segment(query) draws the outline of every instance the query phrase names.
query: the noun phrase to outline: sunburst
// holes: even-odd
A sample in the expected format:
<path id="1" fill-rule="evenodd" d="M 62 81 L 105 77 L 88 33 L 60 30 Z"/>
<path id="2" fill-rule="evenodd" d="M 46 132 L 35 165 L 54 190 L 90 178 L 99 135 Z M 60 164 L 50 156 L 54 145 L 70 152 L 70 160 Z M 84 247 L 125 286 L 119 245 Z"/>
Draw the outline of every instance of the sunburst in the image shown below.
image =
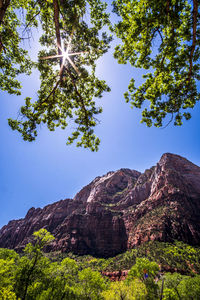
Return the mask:
<path id="1" fill-rule="evenodd" d="M 63 58 L 61 67 L 60 72 L 62 72 L 64 65 L 67 60 L 77 73 L 78 75 L 82 74 L 80 72 L 72 60 L 71 57 L 79 55 L 86 53 L 88 52 L 86 51 L 74 52 L 70 52 L 69 53 L 70 49 L 71 42 L 69 42 L 67 46 L 67 49 L 65 50 L 58 45 L 59 51 L 60 49 L 61 54 L 54 55 L 50 56 L 42 57 L 39 59 L 44 60 L 48 59 Z"/>

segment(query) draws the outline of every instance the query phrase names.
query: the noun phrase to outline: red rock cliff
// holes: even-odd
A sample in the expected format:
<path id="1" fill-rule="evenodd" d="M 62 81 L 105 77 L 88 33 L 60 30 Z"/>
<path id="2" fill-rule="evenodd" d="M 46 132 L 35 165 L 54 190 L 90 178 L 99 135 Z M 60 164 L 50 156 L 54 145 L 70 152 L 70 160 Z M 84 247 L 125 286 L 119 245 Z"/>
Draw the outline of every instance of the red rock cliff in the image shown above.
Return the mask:
<path id="1" fill-rule="evenodd" d="M 89 254 L 106 257 L 115 255 L 149 240 L 170 241 L 176 239 L 194 245 L 200 245 L 200 168 L 184 158 L 177 155 L 166 153 L 161 158 L 157 165 L 146 171 L 142 174 L 136 171 L 127 169 L 121 169 L 115 172 L 110 172 L 103 176 L 98 177 L 85 187 L 72 199 L 62 200 L 41 209 L 31 208 L 24 219 L 11 221 L 0 230 L 0 247 L 13 248 L 20 251 L 30 239 L 33 232 L 43 227 L 50 231 L 55 237 L 55 241 L 48 247 L 48 251 L 54 250 L 71 251 L 77 254 Z"/>

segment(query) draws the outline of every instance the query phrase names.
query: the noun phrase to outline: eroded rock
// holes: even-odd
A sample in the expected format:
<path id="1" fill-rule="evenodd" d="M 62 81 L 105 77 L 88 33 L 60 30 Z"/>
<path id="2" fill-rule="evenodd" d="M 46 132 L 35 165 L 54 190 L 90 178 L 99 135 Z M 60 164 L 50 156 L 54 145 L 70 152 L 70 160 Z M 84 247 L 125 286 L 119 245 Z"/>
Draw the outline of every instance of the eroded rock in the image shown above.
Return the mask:
<path id="1" fill-rule="evenodd" d="M 181 156 L 165 153 L 155 167 L 147 170 L 142 174 L 134 170 L 122 169 L 115 172 L 110 172 L 103 176 L 95 178 L 90 184 L 85 187 L 72 199 L 65 199 L 41 208 L 31 208 L 23 219 L 11 221 L 0 230 L 0 247 L 15 249 L 19 251 L 32 239 L 31 234 L 41 228 L 46 228 L 55 236 L 55 240 L 48 246 L 47 251 L 59 250 L 65 252 L 69 251 L 79 254 L 90 254 L 105 257 L 113 256 L 126 250 L 151 240 L 170 242 L 176 239 L 194 245 L 200 245 L 200 168 Z"/>

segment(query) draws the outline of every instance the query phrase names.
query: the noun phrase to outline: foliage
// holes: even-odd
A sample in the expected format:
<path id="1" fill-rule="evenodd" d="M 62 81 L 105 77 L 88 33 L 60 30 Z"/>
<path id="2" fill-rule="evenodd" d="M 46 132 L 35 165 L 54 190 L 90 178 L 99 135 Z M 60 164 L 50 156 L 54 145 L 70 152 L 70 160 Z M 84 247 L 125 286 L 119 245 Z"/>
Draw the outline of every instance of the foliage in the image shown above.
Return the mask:
<path id="1" fill-rule="evenodd" d="M 11 286 L 13 284 L 14 278 L 14 273 L 15 263 L 13 259 L 9 260 L 0 259 L 0 288 L 5 288 L 3 287 Z"/>
<path id="2" fill-rule="evenodd" d="M 24 253 L 20 258 L 13 250 L 0 249 L 0 262 L 0 291 L 1 299 L 44 300 L 65 299 L 69 300 L 78 299 L 96 299 L 103 299 L 101 295 L 102 291 L 106 289 L 108 284 L 107 279 L 101 276 L 100 272 L 94 271 L 90 268 L 86 268 L 82 270 L 74 260 L 69 258 L 65 258 L 60 262 L 51 262 L 50 259 L 45 256 L 42 250 L 55 238 L 45 229 L 41 229 L 33 234 L 33 242 L 26 245 Z"/>
<path id="3" fill-rule="evenodd" d="M 45 271 L 48 267 L 50 262 L 43 254 L 42 250 L 47 244 L 51 242 L 54 238 L 46 229 L 41 229 L 33 234 L 34 239 L 33 243 L 27 244 L 24 250 L 25 255 L 20 258 L 17 264 L 17 267 L 15 275 L 15 283 L 14 290 L 17 297 L 24 299 L 28 298 L 29 299 L 35 299 L 36 295 L 43 289 L 43 280 L 45 277 Z"/>
<path id="4" fill-rule="evenodd" d="M 79 282 L 79 286 L 80 298 L 84 300 L 98 300 L 102 299 L 101 292 L 106 289 L 106 284 L 105 279 L 101 276 L 99 272 L 95 271 L 92 271 L 92 269 L 88 268 L 85 269 L 79 272 L 78 276 Z"/>
<path id="5" fill-rule="evenodd" d="M 170 299 L 174 300 L 179 299 L 199 299 L 200 295 L 200 276 L 198 275 L 193 276 L 195 277 L 186 276 L 176 273 L 170 274 L 172 273 L 166 273 L 163 278 L 164 282 L 163 300 L 164 299 Z M 161 286 L 161 281 L 160 284 Z"/>
<path id="6" fill-rule="evenodd" d="M 16 278 L 15 280 L 16 265 L 18 261 L 19 257 L 19 256 L 14 250 L 4 249 L 0 249 L 0 299 L 5 300 L 14 300 L 16 299 L 16 295 L 13 291 L 13 287 L 15 283 Z"/>
<path id="7" fill-rule="evenodd" d="M 98 0 L 73 0 L 69 1 L 57 0 L 0 0 L 1 11 L 0 16 L 0 88 L 8 93 L 19 95 L 21 88 L 18 76 L 23 73 L 30 75 L 32 68 L 35 67 L 39 70 L 41 83 L 40 88 L 34 100 L 26 96 L 24 107 L 22 106 L 17 120 L 9 119 L 9 124 L 13 130 L 19 130 L 24 140 L 31 141 L 35 140 L 40 125 L 46 125 L 49 130 L 53 131 L 58 127 L 64 129 L 69 125 L 72 132 L 68 133 L 67 145 L 77 141 L 77 145 L 97 151 L 100 141 L 94 134 L 94 127 L 99 123 L 95 116 L 102 112 L 102 108 L 97 106 L 96 98 L 101 98 L 104 91 L 111 91 L 105 82 L 95 76 L 96 61 L 108 50 L 111 37 L 104 30 L 105 25 L 110 26 L 109 15 L 106 11 L 107 4 Z M 151 103 L 144 106 L 141 122 L 145 122 L 149 126 L 154 125 L 159 127 L 163 125 L 163 121 L 168 114 L 176 125 L 182 125 L 182 119 L 191 119 L 190 111 L 200 99 L 200 94 L 197 88 L 197 83 L 200 78 L 199 72 L 200 68 L 199 60 L 200 56 L 200 24 L 198 0 L 164 1 L 150 0 L 115 0 L 113 3 L 115 12 L 122 18 L 112 29 L 116 36 L 121 39 L 121 43 L 116 47 L 114 55 L 119 63 L 129 63 L 134 67 L 150 70 L 144 76 L 144 83 L 136 89 L 134 77 L 131 80 L 124 98 L 134 107 L 141 108 L 144 103 Z M 40 42 L 42 49 L 38 55 L 39 59 L 37 63 L 32 62 L 22 42 L 30 38 L 32 28 L 40 26 L 41 30 Z"/>
<path id="8" fill-rule="evenodd" d="M 174 290 L 167 288 L 166 288 L 163 293 L 163 300 L 177 300 L 179 299 L 175 292 L 174 291 Z"/>
<path id="9" fill-rule="evenodd" d="M 147 292 L 144 283 L 137 279 L 133 279 L 129 285 L 124 281 L 119 282 L 115 282 L 111 283 L 110 288 L 102 293 L 103 296 L 105 300 L 134 300 L 139 299 L 141 300 L 146 299 Z"/>
<path id="10" fill-rule="evenodd" d="M 94 151 L 98 149 L 99 139 L 95 136 L 93 128 L 97 123 L 96 115 L 102 112 L 102 108 L 96 106 L 96 98 L 102 97 L 102 92 L 110 90 L 105 81 L 97 78 L 95 74 L 96 60 L 108 50 L 111 37 L 101 30 L 110 23 L 106 9 L 106 4 L 100 0 L 74 1 L 52 0 L 11 0 L 1 0 L 0 5 L 4 13 L 0 15 L 0 64 L 1 68 L 0 79 L 0 89 L 19 95 L 21 86 L 16 78 L 21 73 L 30 74 L 31 69 L 34 65 L 40 72 L 41 85 L 35 100 L 26 96 L 25 105 L 21 107 L 20 116 L 17 120 L 9 119 L 9 124 L 13 130 L 17 130 L 21 133 L 24 140 L 33 141 L 37 135 L 38 127 L 45 123 L 50 131 L 54 131 L 57 126 L 64 129 L 73 121 L 74 130 L 68 140 L 67 145 L 78 139 L 77 146 L 83 146 Z M 30 39 L 31 29 L 40 25 L 41 30 L 40 43 L 43 49 L 38 54 L 39 62 L 33 64 L 24 49 L 19 47 L 23 38 Z M 23 37 L 19 37 L 21 30 Z"/>
<path id="11" fill-rule="evenodd" d="M 77 299 L 78 296 L 77 293 L 76 285 L 78 273 L 78 267 L 75 261 L 71 259 L 67 258 L 65 258 L 60 264 L 58 263 L 51 263 L 47 269 L 45 273 L 46 273 L 46 283 L 47 283 L 41 292 L 39 299 L 44 299 L 42 300 L 49 299 L 47 300 L 60 299 Z"/>
<path id="12" fill-rule="evenodd" d="M 0 248 L 0 259 L 7 260 L 11 260 L 12 258 L 15 262 L 19 257 L 19 255 L 13 250 L 8 249 Z"/>
<path id="13" fill-rule="evenodd" d="M 188 277 L 182 275 L 175 272 L 176 273 L 165 273 L 164 277 L 163 278 L 164 290 L 163 295 L 164 299 L 170 299 L 170 297 L 173 299 L 180 299 L 180 295 L 177 288 L 180 282 L 186 278 Z M 161 281 L 160 283 L 160 289 L 161 287 Z"/>
<path id="14" fill-rule="evenodd" d="M 161 242 L 152 242 L 146 243 L 140 246 L 137 250 L 136 256 L 141 257 L 145 256 L 150 259 L 155 261 L 162 266 L 163 269 L 167 269 L 176 270 L 184 274 L 194 274 L 194 272 L 200 272 L 200 247 L 193 247 L 182 242 L 176 241 L 173 244 Z"/>
<path id="15" fill-rule="evenodd" d="M 194 299 L 196 300 L 200 298 L 200 276 L 198 275 L 196 276 L 191 278 L 187 278 L 181 281 L 178 286 L 178 290 L 180 295 L 181 295 L 181 299 L 186 300 Z"/>
<path id="16" fill-rule="evenodd" d="M 200 78 L 200 66 L 199 62 L 200 56 L 200 24 L 198 0 L 165 1 L 159 0 L 114 0 L 114 11 L 122 18 L 112 29 L 121 40 L 121 43 L 116 47 L 114 55 L 118 62 L 124 64 L 128 62 L 134 67 L 149 70 L 143 75 L 144 81 L 137 89 L 135 86 L 135 79 L 132 78 L 128 87 L 128 91 L 124 95 L 127 102 L 130 102 L 132 107 L 140 108 L 144 107 L 142 118 L 141 122 L 145 122 L 148 127 L 153 124 L 158 127 L 162 126 L 164 118 L 168 115 L 171 115 L 171 122 L 174 118 L 174 125 L 182 125 L 182 119 L 191 119 L 190 110 L 200 99 L 200 94 L 197 88 L 197 83 Z"/>
<path id="17" fill-rule="evenodd" d="M 135 264 L 137 256 L 139 258 L 147 257 L 150 261 L 154 261 L 160 265 L 163 270 L 169 270 L 174 271 L 176 270 L 182 274 L 192 275 L 195 273 L 200 273 L 200 248 L 191 246 L 183 243 L 183 242 L 176 241 L 172 244 L 163 242 L 154 241 L 145 243 L 134 249 L 129 250 L 114 257 L 106 258 L 108 259 L 100 258 L 95 258 L 89 255 L 81 256 L 76 255 L 72 253 L 49 253 L 48 256 L 52 261 L 62 261 L 65 257 L 69 257 L 75 260 L 78 264 L 81 270 L 82 269 L 90 267 L 94 270 L 100 271 L 102 270 L 106 271 L 110 271 L 129 270 Z"/>
<path id="18" fill-rule="evenodd" d="M 4 249 L 0 249 L 0 299 L 11 300 L 21 299 L 22 300 L 99 300 L 104 299 L 115 300 L 122 299 L 126 300 L 159 299 L 171 300 L 182 299 L 199 299 L 200 295 L 200 275 L 192 274 L 192 276 L 181 275 L 180 273 L 160 273 L 158 265 L 154 260 L 154 250 L 157 249 L 156 253 L 160 255 L 159 259 L 163 261 L 163 256 L 168 253 L 173 257 L 177 258 L 180 265 L 180 254 L 187 260 L 190 255 L 193 261 L 197 260 L 198 252 L 198 248 L 194 248 L 179 242 L 174 245 L 163 243 L 155 243 L 154 248 L 150 242 L 148 247 L 141 247 L 109 259 L 95 258 L 88 256 L 79 257 L 70 253 L 66 255 L 69 257 L 57 257 L 44 253 L 43 250 L 49 243 L 53 241 L 53 236 L 44 228 L 33 234 L 33 241 L 26 246 L 22 255 L 18 255 L 14 250 Z M 110 282 L 106 276 L 102 276 L 102 271 L 110 270 L 114 267 L 116 271 L 125 266 L 131 266 L 127 277 L 124 281 L 118 282 Z M 146 257 L 152 255 L 151 260 Z"/>
<path id="19" fill-rule="evenodd" d="M 4 288 L 0 289 L 0 299 L 3 300 L 15 300 L 17 299 L 15 293 L 8 287 L 9 288 Z"/>
<path id="20" fill-rule="evenodd" d="M 21 84 L 18 79 L 18 75 L 24 73 L 30 75 L 33 62 L 31 61 L 27 51 L 20 47 L 20 42 L 24 39 L 20 36 L 19 29 L 22 25 L 22 21 L 18 17 L 16 11 L 21 8 L 25 10 L 29 1 L 21 0 L 13 0 L 11 1 L 7 0 L 1 1 L 0 2 L 1 13 L 0 14 L 0 66 L 1 70 L 0 75 L 0 89 L 9 93 L 12 94 L 20 95 Z"/>
<path id="21" fill-rule="evenodd" d="M 153 297 L 157 295 L 158 286 L 154 281 L 156 276 L 158 275 L 159 267 L 157 264 L 157 263 L 149 261 L 147 258 L 137 258 L 136 261 L 135 265 L 132 267 L 128 275 L 127 280 L 129 284 L 134 278 L 138 278 L 140 280 L 145 284 L 147 291 L 147 299 L 153 299 Z"/>

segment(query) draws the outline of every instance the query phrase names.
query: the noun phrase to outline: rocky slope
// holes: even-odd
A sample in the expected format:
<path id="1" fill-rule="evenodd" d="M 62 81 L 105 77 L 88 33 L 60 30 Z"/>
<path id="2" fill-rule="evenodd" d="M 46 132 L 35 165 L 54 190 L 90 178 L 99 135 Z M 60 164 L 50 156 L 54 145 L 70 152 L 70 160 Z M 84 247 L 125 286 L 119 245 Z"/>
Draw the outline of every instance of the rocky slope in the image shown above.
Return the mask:
<path id="1" fill-rule="evenodd" d="M 200 245 L 200 168 L 184 158 L 176 155 L 165 153 L 155 167 L 147 170 L 142 174 L 136 171 L 127 169 L 121 169 L 115 172 L 110 172 L 103 176 L 98 177 L 85 187 L 72 199 L 62 200 L 42 208 L 31 208 L 24 219 L 11 221 L 0 230 L 0 247 L 13 248 L 20 251 L 31 238 L 32 233 L 43 227 L 50 231 L 55 237 L 54 241 L 46 250 L 53 250 L 70 251 L 77 254 L 89 254 L 106 257 L 112 256 L 150 240 L 166 241 L 170 242 L 176 239 L 194 245 Z"/>

